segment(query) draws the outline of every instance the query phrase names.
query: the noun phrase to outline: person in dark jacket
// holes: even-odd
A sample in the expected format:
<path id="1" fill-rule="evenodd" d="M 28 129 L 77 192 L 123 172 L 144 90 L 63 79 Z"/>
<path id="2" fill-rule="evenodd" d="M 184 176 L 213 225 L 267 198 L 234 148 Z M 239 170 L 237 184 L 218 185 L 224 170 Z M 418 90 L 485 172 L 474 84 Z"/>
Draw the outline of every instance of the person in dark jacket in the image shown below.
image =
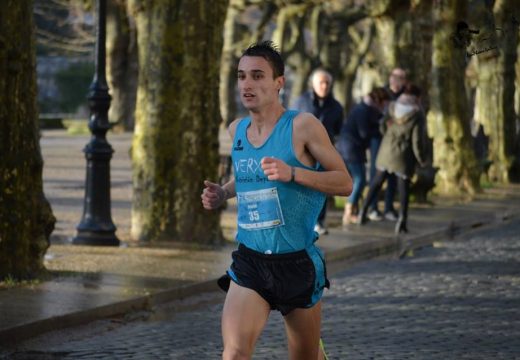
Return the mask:
<path id="1" fill-rule="evenodd" d="M 384 88 L 374 88 L 368 95 L 364 96 L 361 102 L 353 107 L 344 123 L 336 146 L 344 161 L 353 179 L 353 190 L 345 205 L 342 221 L 343 225 L 347 225 L 356 221 L 358 202 L 366 183 L 366 171 L 365 166 L 366 160 L 366 153 L 369 143 L 374 131 L 379 132 L 379 121 L 383 115 L 382 113 L 389 100 L 389 96 Z"/>
<path id="2" fill-rule="evenodd" d="M 339 134 L 342 124 L 344 115 L 342 105 L 333 97 L 332 90 L 333 77 L 326 69 L 318 68 L 313 71 L 309 78 L 310 79 L 311 89 L 297 98 L 291 108 L 303 112 L 307 112 L 311 113 L 322 122 L 327 132 L 332 143 L 334 144 L 335 137 Z M 328 232 L 325 226 L 325 220 L 326 214 L 327 202 L 326 200 L 318 218 L 315 230 L 319 235 L 327 234 Z"/>
<path id="3" fill-rule="evenodd" d="M 409 196 L 410 180 L 414 173 L 416 165 L 425 166 L 424 147 L 422 141 L 425 128 L 425 118 L 420 103 L 421 90 L 413 84 L 407 84 L 403 93 L 395 102 L 390 103 L 387 114 L 381 125 L 383 137 L 376 161 L 377 172 L 374 180 L 369 189 L 366 200 L 363 204 L 358 221 L 362 226 L 367 220 L 368 206 L 390 174 L 394 174 L 397 180 L 400 202 L 399 217 L 395 227 L 396 234 L 407 231 L 407 220 Z"/>

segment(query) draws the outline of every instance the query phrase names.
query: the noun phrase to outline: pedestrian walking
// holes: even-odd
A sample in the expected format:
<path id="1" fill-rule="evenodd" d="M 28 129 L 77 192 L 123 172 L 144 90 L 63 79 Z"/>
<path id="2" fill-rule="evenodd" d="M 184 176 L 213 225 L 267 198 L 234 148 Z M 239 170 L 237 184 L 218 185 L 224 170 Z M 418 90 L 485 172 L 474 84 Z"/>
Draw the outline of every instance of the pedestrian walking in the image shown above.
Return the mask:
<path id="1" fill-rule="evenodd" d="M 393 174 L 389 174 L 386 185 L 384 200 L 384 209 L 382 213 L 378 210 L 378 203 L 377 205 L 378 196 L 375 196 L 369 207 L 368 218 L 372 221 L 379 221 L 384 219 L 392 221 L 397 221 L 397 213 L 394 208 L 393 203 L 397 185 L 397 180 Z M 403 93 L 407 80 L 406 70 L 400 68 L 393 68 L 388 79 L 388 83 L 384 87 L 390 97 L 390 101 L 396 101 L 399 96 Z M 371 135 L 369 148 L 370 152 L 370 184 L 374 181 L 376 173 L 376 161 L 382 139 L 382 134 L 378 131 L 372 131 Z"/>
<path id="2" fill-rule="evenodd" d="M 425 166 L 423 136 L 425 129 L 425 119 L 420 103 L 421 90 L 413 84 L 407 84 L 402 95 L 395 102 L 391 102 L 388 108 L 388 113 L 382 123 L 382 130 L 383 136 L 376 162 L 377 171 L 374 180 L 369 189 L 366 200 L 363 204 L 358 221 L 362 226 L 367 220 L 368 207 L 387 178 L 392 174 L 396 176 L 400 202 L 399 215 L 395 228 L 396 234 L 407 231 L 407 220 L 409 196 L 410 180 L 414 173 L 416 165 Z"/>
<path id="3" fill-rule="evenodd" d="M 366 184 L 366 171 L 365 164 L 367 159 L 366 154 L 370 139 L 374 137 L 374 132 L 380 133 L 379 126 L 384 110 L 388 104 L 389 96 L 384 88 L 380 87 L 374 89 L 368 94 L 363 97 L 361 102 L 353 107 L 342 127 L 336 147 L 341 155 L 353 179 L 353 190 L 345 205 L 342 220 L 344 226 L 357 222 L 358 207 L 358 203 Z"/>
<path id="4" fill-rule="evenodd" d="M 330 140 L 333 144 L 340 131 L 344 117 L 344 113 L 343 108 L 339 102 L 335 99 L 332 93 L 333 81 L 332 75 L 326 70 L 322 68 L 317 68 L 311 73 L 310 78 L 311 89 L 307 91 L 297 98 L 291 108 L 299 111 L 312 113 L 315 117 L 321 121 L 329 136 Z M 327 207 L 327 198 L 318 217 L 317 223 L 314 230 L 321 235 L 328 234 L 325 222 Z"/>
<path id="5" fill-rule="evenodd" d="M 318 236 L 314 228 L 326 194 L 347 196 L 352 188 L 352 180 L 340 156 L 335 149 L 322 123 L 311 114 L 285 110 L 279 100 L 279 93 L 285 83 L 283 59 L 270 41 L 254 44 L 244 51 L 238 65 L 238 86 L 242 103 L 249 110 L 249 116 L 233 121 L 229 128 L 232 142 L 232 158 L 236 177 L 223 186 L 205 180 L 201 197 L 204 208 L 211 210 L 219 207 L 229 198 L 237 196 L 237 235 L 238 249 L 232 253 L 232 265 L 218 283 L 227 293 L 222 316 L 222 333 L 224 346 L 223 359 L 250 359 L 256 343 L 272 309 L 280 311 L 284 317 L 290 359 L 322 359 L 324 355 L 320 347 L 321 299 L 324 288 L 329 286 L 323 255 L 315 243 Z"/>

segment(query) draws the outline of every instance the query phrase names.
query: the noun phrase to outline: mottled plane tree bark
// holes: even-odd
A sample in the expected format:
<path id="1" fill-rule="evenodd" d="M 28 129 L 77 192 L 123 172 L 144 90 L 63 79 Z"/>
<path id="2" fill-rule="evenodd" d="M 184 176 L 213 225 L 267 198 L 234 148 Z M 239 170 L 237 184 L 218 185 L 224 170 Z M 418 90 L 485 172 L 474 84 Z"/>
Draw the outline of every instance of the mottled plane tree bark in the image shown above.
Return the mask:
<path id="1" fill-rule="evenodd" d="M 271 39 L 279 46 L 283 57 L 292 75 L 288 91 L 290 98 L 284 98 L 286 104 L 292 103 L 294 99 L 307 89 L 307 77 L 313 69 L 320 66 L 328 68 L 336 79 L 335 93 L 339 96 L 338 100 L 343 103 L 349 103 L 351 98 L 351 90 L 356 68 L 362 60 L 371 36 L 371 28 L 361 26 L 353 33 L 349 26 L 368 16 L 368 9 L 363 6 L 356 6 L 354 1 L 295 0 L 289 1 L 276 0 L 259 2 L 252 0 L 232 0 L 227 15 L 225 37 L 225 46 L 221 75 L 221 108 L 228 112 L 226 119 L 234 119 L 231 115 L 232 105 L 225 103 L 224 94 L 231 95 L 234 88 L 234 66 L 230 67 L 236 59 L 237 44 L 242 48 L 262 38 L 268 25 L 277 22 Z M 247 33 L 240 29 L 239 39 L 233 37 L 237 32 L 237 26 L 245 10 L 252 5 L 260 7 L 262 11 L 261 20 Z M 235 52 L 235 57 L 227 55 Z"/>
<path id="2" fill-rule="evenodd" d="M 137 27 L 139 56 L 139 75 L 135 127 L 132 145 L 133 185 L 132 225 L 131 234 L 136 240 L 172 240 L 204 244 L 213 244 L 222 242 L 219 212 L 206 212 L 201 205 L 200 197 L 204 179 L 216 179 L 219 156 L 218 131 L 221 120 L 218 96 L 219 68 L 222 45 L 222 33 L 227 1 L 221 0 L 209 2 L 202 0 L 182 1 L 178 0 L 160 1 L 130 0 L 131 11 L 135 14 Z"/>
<path id="3" fill-rule="evenodd" d="M 225 126 L 227 126 L 236 118 L 237 106 L 235 97 L 236 79 L 236 70 L 238 62 L 237 50 L 235 44 L 239 41 L 241 32 L 238 19 L 243 10 L 243 6 L 244 1 L 231 0 L 227 10 L 223 33 L 223 46 L 220 67 L 220 81 L 219 85 L 220 103 L 220 110 Z"/>
<path id="4" fill-rule="evenodd" d="M 279 44 L 281 52 L 287 67 L 289 67 L 292 74 L 290 88 L 288 89 L 289 97 L 285 100 L 288 105 L 292 104 L 297 97 L 307 90 L 308 84 L 307 80 L 311 70 L 319 65 L 318 48 L 312 48 L 316 51 L 308 51 L 306 44 L 305 31 L 310 27 L 313 39 L 315 37 L 314 28 L 311 23 L 315 19 L 314 14 L 315 10 L 320 8 L 319 6 L 309 2 L 295 3 L 279 7 L 276 19 L 276 27 L 272 37 L 274 43 Z"/>
<path id="5" fill-rule="evenodd" d="M 219 86 L 220 100 L 220 110 L 226 127 L 237 117 L 236 88 L 236 71 L 238 64 L 238 60 L 241 54 L 249 45 L 262 39 L 267 26 L 277 10 L 277 6 L 272 1 L 236 0 L 230 0 L 227 10 L 224 26 L 223 34 L 224 38 L 220 68 L 220 82 Z M 244 23 L 243 15 L 245 10 L 252 6 L 259 8 L 262 14 L 260 20 L 254 25 Z"/>
<path id="6" fill-rule="evenodd" d="M 408 1 L 393 0 L 386 2 L 386 7 L 381 6 L 377 10 L 382 12 L 382 16 L 377 16 L 375 20 L 377 35 L 374 44 L 374 49 L 380 64 L 381 73 L 387 78 L 392 69 L 396 67 L 402 67 L 408 72 L 408 80 L 412 81 L 424 90 L 423 103 L 428 109 L 428 96 L 427 91 L 430 87 L 431 75 L 432 36 L 433 32 L 432 2 L 430 0 Z"/>
<path id="7" fill-rule="evenodd" d="M 334 93 L 339 102 L 344 106 L 346 113 L 351 109 L 353 100 L 352 94 L 353 86 L 358 69 L 367 54 L 375 33 L 371 19 L 365 19 L 360 23 L 355 25 L 350 23 L 348 19 L 341 16 L 331 23 L 336 25 L 336 29 L 341 31 L 341 35 L 336 45 L 334 42 L 335 36 L 329 36 L 327 43 L 327 57 L 323 59 L 324 64 L 330 64 L 326 67 L 336 70 L 332 72 L 335 79 Z M 334 26 L 331 27 L 332 33 L 334 33 Z"/>
<path id="8" fill-rule="evenodd" d="M 474 37 L 472 46 L 468 50 L 477 63 L 478 84 L 476 92 L 475 111 L 475 121 L 483 126 L 483 130 L 489 138 L 488 159 L 491 163 L 487 175 L 494 182 L 507 183 L 519 176 L 519 162 L 518 155 L 515 151 L 515 141 L 517 137 L 516 124 L 516 117 L 514 105 L 515 87 L 515 64 L 517 60 L 517 54 L 520 11 L 517 0 L 503 0 L 492 2 L 475 0 L 471 25 L 480 31 L 479 35 Z"/>
<path id="9" fill-rule="evenodd" d="M 49 237 L 54 228 L 55 220 L 50 206 L 43 193 L 42 171 L 43 163 L 39 143 L 38 113 L 36 103 L 36 82 L 35 45 L 33 28 L 32 0 L 7 0 L 2 6 L 0 13 L 0 231 L 0 280 L 8 276 L 19 279 L 36 277 L 44 270 L 43 257 L 49 245 Z"/>
<path id="10" fill-rule="evenodd" d="M 517 131 L 515 144 L 515 152 L 516 160 L 513 164 L 511 180 L 515 182 L 520 182 L 520 41 L 517 47 L 517 61 L 515 65 L 515 74 L 516 72 L 515 81 L 515 99 L 514 97 L 516 118 Z"/>
<path id="11" fill-rule="evenodd" d="M 479 189 L 479 176 L 477 164 L 473 151 L 470 130 L 468 103 L 465 91 L 464 78 L 466 62 L 466 48 L 453 43 L 453 35 L 458 21 L 466 16 L 466 3 L 461 1 L 454 2 L 440 1 L 433 6 L 434 18 L 433 51 L 432 64 L 432 85 L 430 97 L 430 110 L 428 114 L 428 133 L 433 137 L 434 163 L 439 169 L 436 178 L 436 190 L 441 194 L 472 195 Z"/>
<path id="12" fill-rule="evenodd" d="M 307 89 L 308 84 L 307 80 L 311 71 L 318 67 L 323 67 L 331 72 L 335 80 L 334 93 L 339 102 L 348 107 L 351 101 L 352 86 L 357 68 L 366 54 L 373 33 L 370 24 L 356 28 L 352 26 L 368 15 L 366 8 L 353 6 L 354 2 L 330 1 L 326 2 L 302 1 L 280 7 L 277 19 L 277 27 L 273 35 L 273 41 L 282 44 L 282 54 L 294 74 L 291 90 L 291 102 Z"/>
<path id="13" fill-rule="evenodd" d="M 137 45 L 135 21 L 132 16 L 128 13 L 127 0 L 107 0 L 107 37 L 106 41 L 107 55 L 107 78 L 112 99 L 109 111 L 109 121 L 114 124 L 114 130 L 119 131 L 133 131 L 135 120 L 135 110 L 137 87 L 138 68 L 137 55 Z"/>
<path id="14" fill-rule="evenodd" d="M 408 21 L 411 21 L 408 16 L 408 12 L 410 8 L 410 1 L 400 1 L 394 0 L 392 1 L 382 1 L 374 10 L 378 11 L 373 15 L 377 35 L 374 44 L 373 50 L 377 57 L 379 68 L 386 78 L 392 69 L 398 66 L 405 66 L 401 64 L 404 59 L 400 59 L 399 46 L 400 40 L 404 39 L 409 34 L 400 33 L 401 28 L 406 29 Z"/>

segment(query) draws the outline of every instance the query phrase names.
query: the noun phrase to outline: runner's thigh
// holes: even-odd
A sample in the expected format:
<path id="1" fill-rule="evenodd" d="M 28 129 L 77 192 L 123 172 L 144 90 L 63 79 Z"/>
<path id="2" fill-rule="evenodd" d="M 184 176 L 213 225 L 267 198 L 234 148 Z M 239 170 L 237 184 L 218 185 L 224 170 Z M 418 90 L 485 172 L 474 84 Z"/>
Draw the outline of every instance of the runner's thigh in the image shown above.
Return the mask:
<path id="1" fill-rule="evenodd" d="M 268 318 L 270 311 L 270 306 L 258 293 L 248 288 L 242 287 L 231 281 L 224 305 L 222 320 L 222 331 L 224 346 L 225 349 L 232 349 L 251 354 L 254 348 L 256 342 Z"/>
<path id="2" fill-rule="evenodd" d="M 321 301 L 320 301 L 312 307 L 307 309 L 301 308 L 296 308 L 284 317 L 287 336 L 289 347 L 289 355 L 291 360 L 314 360 L 318 359 L 321 321 Z"/>

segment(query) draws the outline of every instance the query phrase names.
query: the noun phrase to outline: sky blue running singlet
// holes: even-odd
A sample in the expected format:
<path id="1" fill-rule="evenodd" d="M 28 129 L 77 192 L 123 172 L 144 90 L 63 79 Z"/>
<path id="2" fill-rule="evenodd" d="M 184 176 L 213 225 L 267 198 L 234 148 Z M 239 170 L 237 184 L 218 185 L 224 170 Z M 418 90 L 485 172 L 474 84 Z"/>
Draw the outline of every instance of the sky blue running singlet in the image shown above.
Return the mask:
<path id="1" fill-rule="evenodd" d="M 325 194 L 293 182 L 287 182 L 269 181 L 264 174 L 260 164 L 262 158 L 267 156 L 279 159 L 291 166 L 315 170 L 319 167 L 311 168 L 303 164 L 296 158 L 293 145 L 293 120 L 298 111 L 285 111 L 264 143 L 258 147 L 253 146 L 247 139 L 247 129 L 251 123 L 250 117 L 243 118 L 237 125 L 232 147 L 232 157 L 237 197 L 238 215 L 238 229 L 236 240 L 251 249 L 268 254 L 293 252 L 311 247 L 317 238 L 314 228 L 325 199 Z"/>

